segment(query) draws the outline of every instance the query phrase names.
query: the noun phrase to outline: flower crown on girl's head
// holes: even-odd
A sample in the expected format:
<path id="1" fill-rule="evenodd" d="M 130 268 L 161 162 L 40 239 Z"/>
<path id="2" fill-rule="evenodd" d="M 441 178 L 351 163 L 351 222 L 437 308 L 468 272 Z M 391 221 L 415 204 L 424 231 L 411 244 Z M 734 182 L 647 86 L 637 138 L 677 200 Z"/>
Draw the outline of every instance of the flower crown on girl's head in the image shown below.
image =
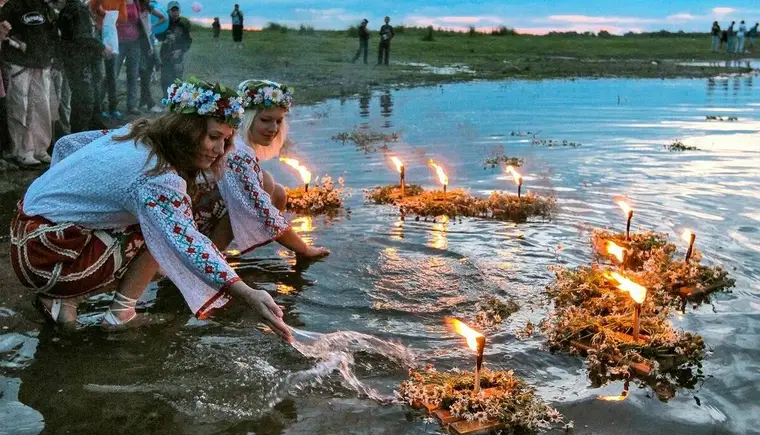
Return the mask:
<path id="1" fill-rule="evenodd" d="M 245 109 L 278 107 L 282 107 L 289 110 L 292 104 L 293 98 L 292 99 L 293 90 L 286 85 L 266 80 L 246 80 L 240 84 L 238 90 L 239 94 L 243 99 Z"/>
<path id="2" fill-rule="evenodd" d="M 200 116 L 207 116 L 220 119 L 235 129 L 240 126 L 244 114 L 243 101 L 240 95 L 232 90 L 218 83 L 213 84 L 192 77 L 186 81 L 177 80 L 167 90 L 168 98 L 164 98 L 162 102 L 171 111 L 182 114 L 196 114 Z"/>

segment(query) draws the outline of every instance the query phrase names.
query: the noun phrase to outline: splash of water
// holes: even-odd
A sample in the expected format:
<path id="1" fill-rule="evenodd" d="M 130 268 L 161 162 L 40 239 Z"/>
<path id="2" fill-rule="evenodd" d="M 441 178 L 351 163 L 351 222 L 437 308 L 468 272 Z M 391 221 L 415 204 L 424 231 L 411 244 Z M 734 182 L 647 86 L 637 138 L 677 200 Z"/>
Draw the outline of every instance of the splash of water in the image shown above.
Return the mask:
<path id="1" fill-rule="evenodd" d="M 358 379 L 353 369 L 355 365 L 354 353 L 363 352 L 379 355 L 406 368 L 414 367 L 416 356 L 411 350 L 398 343 L 389 342 L 370 335 L 352 331 L 341 331 L 323 334 L 291 328 L 295 340 L 293 344 L 294 348 L 307 357 L 320 361 L 314 368 L 289 374 L 277 388 L 281 393 L 303 389 L 305 385 L 320 383 L 336 371 L 340 373 L 346 386 L 357 392 L 362 396 L 383 403 L 390 403 L 394 397 L 384 396 L 375 389 L 368 386 Z"/>

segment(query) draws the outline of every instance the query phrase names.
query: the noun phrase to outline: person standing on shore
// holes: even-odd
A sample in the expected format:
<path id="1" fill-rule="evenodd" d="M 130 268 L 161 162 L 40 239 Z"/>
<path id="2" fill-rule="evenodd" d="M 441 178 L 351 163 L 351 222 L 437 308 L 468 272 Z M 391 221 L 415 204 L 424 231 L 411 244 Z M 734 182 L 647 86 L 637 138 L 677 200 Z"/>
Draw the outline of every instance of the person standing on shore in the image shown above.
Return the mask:
<path id="1" fill-rule="evenodd" d="M 367 59 L 368 57 L 368 45 L 370 37 L 370 33 L 367 27 L 368 23 L 368 19 L 363 19 L 359 27 L 359 48 L 356 53 L 353 63 L 355 63 L 359 58 L 363 51 L 363 56 L 364 64 L 368 63 Z"/>
<path id="2" fill-rule="evenodd" d="M 9 132 L 11 137 L 11 148 L 9 157 L 15 160 L 20 166 L 33 166 L 42 163 L 49 163 L 51 159 L 47 152 L 52 136 L 52 126 L 50 101 L 51 79 L 51 69 L 55 48 L 58 42 L 58 31 L 53 22 L 54 10 L 45 0 L 12 0 L 0 10 L 0 22 L 7 22 L 10 27 L 10 35 L 16 44 L 9 44 L 6 39 L 3 43 L 3 59 L 8 70 L 9 80 L 6 100 Z"/>
<path id="3" fill-rule="evenodd" d="M 712 36 L 712 40 L 711 51 L 714 52 L 718 52 L 720 46 L 721 32 L 720 26 L 717 21 L 714 21 L 711 31 Z"/>
<path id="4" fill-rule="evenodd" d="M 182 79 L 184 71 L 184 55 L 189 49 L 192 43 L 190 32 L 191 25 L 188 19 L 181 16 L 180 6 L 177 1 L 171 1 L 168 3 L 169 15 L 169 25 L 167 31 L 155 37 L 162 41 L 160 53 L 160 57 L 162 65 L 161 70 L 161 80 L 162 92 L 167 92 L 167 89 L 174 83 L 176 79 Z"/>
<path id="5" fill-rule="evenodd" d="M 242 41 L 244 24 L 244 17 L 242 11 L 239 10 L 239 5 L 235 4 L 233 10 L 231 14 L 232 24 L 232 30 L 233 40 L 237 49 L 243 47 Z"/>
<path id="6" fill-rule="evenodd" d="M 739 28 L 736 34 L 737 35 L 736 42 L 736 46 L 735 53 L 741 55 L 745 54 L 744 53 L 745 36 L 747 32 L 747 27 L 746 29 L 745 21 L 742 20 L 740 23 Z"/>
<path id="7" fill-rule="evenodd" d="M 732 54 L 735 48 L 736 38 L 736 34 L 734 29 L 735 21 L 732 21 L 731 24 L 727 30 L 727 41 L 726 54 Z"/>
<path id="8" fill-rule="evenodd" d="M 10 152 L 10 142 L 7 124 L 6 95 L 6 89 L 5 85 L 6 79 L 4 79 L 5 71 L 3 67 L 2 54 L 2 43 L 11 31 L 11 25 L 6 21 L 1 21 L 0 24 L 0 156 L 4 159 L 6 154 Z M 5 4 L 6 4 L 7 0 L 0 0 L 0 11 Z"/>
<path id="9" fill-rule="evenodd" d="M 749 30 L 747 35 L 749 39 L 749 49 L 751 53 L 754 53 L 754 49 L 758 32 L 758 27 L 760 23 L 755 22 L 757 23 Z"/>
<path id="10" fill-rule="evenodd" d="M 213 37 L 216 47 L 220 46 L 220 37 L 221 27 L 219 19 L 219 17 L 215 17 L 212 24 L 213 34 L 212 39 Z"/>
<path id="11" fill-rule="evenodd" d="M 381 27 L 380 32 L 380 39 L 378 55 L 378 65 L 384 64 L 385 65 L 389 65 L 389 57 L 390 45 L 391 41 L 395 35 L 393 28 L 390 24 L 390 19 L 387 15 L 384 20 L 385 24 Z"/>
<path id="12" fill-rule="evenodd" d="M 100 83 L 96 81 L 97 75 L 94 70 L 102 59 L 112 57 L 111 47 L 106 47 L 95 35 L 95 28 L 89 8 L 79 0 L 66 0 L 66 4 L 60 12 L 57 22 L 61 37 L 60 51 L 61 59 L 71 92 L 71 133 L 76 133 L 96 128 L 100 126 L 97 120 L 96 103 L 95 99 L 99 92 L 95 92 Z"/>

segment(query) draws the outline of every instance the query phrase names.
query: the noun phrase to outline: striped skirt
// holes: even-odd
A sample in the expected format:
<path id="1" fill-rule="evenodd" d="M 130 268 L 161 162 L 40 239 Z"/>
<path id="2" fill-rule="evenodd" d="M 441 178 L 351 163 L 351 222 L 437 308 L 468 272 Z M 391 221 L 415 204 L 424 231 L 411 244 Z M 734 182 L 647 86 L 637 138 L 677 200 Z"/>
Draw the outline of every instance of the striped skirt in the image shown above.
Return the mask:
<path id="1" fill-rule="evenodd" d="M 20 202 L 17 213 L 11 224 L 11 261 L 15 273 L 23 285 L 47 296 L 59 298 L 75 297 L 87 294 L 99 289 L 122 277 L 130 263 L 145 245 L 139 226 L 135 225 L 121 229 L 96 230 L 86 229 L 70 223 L 56 224 L 40 216 L 29 216 L 23 213 Z"/>

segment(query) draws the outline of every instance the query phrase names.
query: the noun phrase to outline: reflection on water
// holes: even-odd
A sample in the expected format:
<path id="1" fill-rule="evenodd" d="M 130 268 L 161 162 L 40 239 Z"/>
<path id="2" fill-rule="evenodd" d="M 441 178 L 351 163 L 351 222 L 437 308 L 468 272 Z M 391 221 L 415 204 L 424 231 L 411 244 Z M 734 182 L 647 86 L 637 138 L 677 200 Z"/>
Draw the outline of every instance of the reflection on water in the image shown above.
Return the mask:
<path id="1" fill-rule="evenodd" d="M 499 329 L 489 332 L 488 367 L 513 369 L 585 431 L 593 433 L 750 433 L 760 425 L 758 392 L 760 313 L 760 140 L 760 96 L 750 76 L 696 80 L 591 80 L 462 84 L 378 93 L 380 111 L 372 111 L 371 92 L 349 101 L 329 101 L 316 108 L 296 108 L 290 118 L 300 157 L 319 166 L 319 173 L 346 176 L 349 214 L 332 219 L 296 217 L 291 220 L 294 230 L 311 243 L 332 249 L 326 261 L 299 263 L 292 254 L 275 243 L 234 259 L 240 274 L 249 283 L 271 292 L 284 310 L 286 322 L 313 338 L 297 349 L 277 342 L 270 333 L 260 331 L 258 319 L 237 303 L 205 322 L 192 320 L 176 291 L 164 283 L 146 302 L 147 311 L 175 314 L 173 320 L 159 327 L 110 336 L 89 331 L 67 339 L 22 319 L 38 319 L 20 293 L 0 303 L 0 325 L 10 326 L 0 337 L 0 375 L 19 386 L 17 395 L 0 396 L 0 413 L 9 408 L 13 419 L 38 430 L 42 417 L 48 432 L 84 433 L 116 423 L 138 433 L 355 433 L 371 427 L 379 433 L 422 433 L 430 428 L 418 420 L 407 421 L 404 406 L 383 406 L 368 398 L 388 399 L 410 364 L 434 363 L 439 369 L 470 366 L 473 356 L 444 328 L 444 317 L 473 318 L 480 300 L 493 295 L 514 299 L 522 308 Z M 619 395 L 623 384 L 590 390 L 579 358 L 545 352 L 540 336 L 518 341 L 514 333 L 528 322 L 538 323 L 548 311 L 541 291 L 553 278 L 548 266 L 585 264 L 589 260 L 588 229 L 595 227 L 624 228 L 625 222 L 612 198 L 619 193 L 629 197 L 635 210 L 633 230 L 654 229 L 677 237 L 686 226 L 694 231 L 707 260 L 726 264 L 739 283 L 733 293 L 716 298 L 716 305 L 675 318 L 678 327 L 701 332 L 713 350 L 703 366 L 709 377 L 696 395 L 681 394 L 666 404 L 651 400 L 644 391 L 632 388 L 625 401 L 599 401 L 596 396 Z M 364 204 L 362 189 L 399 182 L 385 155 L 356 153 L 328 139 L 357 125 L 402 131 L 402 140 L 389 146 L 405 161 L 407 181 L 441 189 L 426 163 L 430 158 L 440 161 L 457 187 L 469 188 L 476 196 L 515 187 L 504 171 L 483 170 L 484 151 L 501 145 L 506 155 L 526 159 L 522 171 L 531 191 L 557 191 L 561 210 L 555 221 L 514 224 L 479 220 L 447 221 L 401 220 L 395 208 Z M 537 138 L 584 143 L 581 148 L 531 146 L 531 137 L 511 136 L 512 131 L 536 132 Z M 701 150 L 674 154 L 661 148 L 678 139 Z M 263 162 L 279 181 L 291 180 L 280 165 Z M 706 116 L 739 117 L 735 122 L 706 121 Z M 463 108 L 461 95 L 482 104 Z M 332 116 L 311 118 L 315 109 Z"/>
<path id="2" fill-rule="evenodd" d="M 388 128 L 392 127 L 392 123 L 391 118 L 393 111 L 393 100 L 391 92 L 389 89 L 385 89 L 379 98 L 379 102 L 381 109 L 380 113 L 383 118 L 385 118 L 383 125 L 384 128 Z"/>
<path id="3" fill-rule="evenodd" d="M 444 250 L 448 248 L 447 229 L 447 224 L 449 220 L 445 215 L 440 217 L 436 218 L 436 223 L 433 224 L 431 231 L 431 238 L 430 246 L 436 249 Z"/>
<path id="4" fill-rule="evenodd" d="M 367 90 L 359 94 L 358 102 L 359 108 L 359 116 L 362 118 L 369 118 L 370 114 L 370 104 L 372 96 L 371 91 Z"/>

